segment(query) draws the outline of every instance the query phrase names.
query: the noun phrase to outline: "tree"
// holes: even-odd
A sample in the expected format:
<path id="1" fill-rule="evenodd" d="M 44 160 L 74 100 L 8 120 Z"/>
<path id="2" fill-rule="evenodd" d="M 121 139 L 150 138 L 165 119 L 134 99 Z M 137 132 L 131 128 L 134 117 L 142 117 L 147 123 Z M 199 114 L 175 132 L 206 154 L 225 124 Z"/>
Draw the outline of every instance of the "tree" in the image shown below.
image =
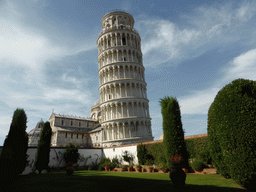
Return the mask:
<path id="1" fill-rule="evenodd" d="M 78 152 L 78 150 L 76 146 L 71 143 L 69 143 L 69 145 L 65 152 L 64 153 L 64 159 L 66 163 L 71 162 L 75 164 L 75 162 L 76 164 L 78 160 L 80 156 L 80 154 Z"/>
<path id="2" fill-rule="evenodd" d="M 0 160 L 0 174 L 3 176 L 0 178 L 6 178 L 0 181 L 2 181 L 2 182 L 14 180 L 23 172 L 28 162 L 27 159 L 28 140 L 28 136 L 26 132 L 26 128 L 27 118 L 24 110 L 23 109 L 19 109 L 17 108 L 14 112 L 11 125 L 10 126 L 9 132 L 5 139 Z"/>
<path id="3" fill-rule="evenodd" d="M 44 123 L 43 128 L 41 132 L 40 139 L 38 145 L 36 159 L 35 165 L 36 169 L 40 172 L 38 173 L 41 174 L 41 171 L 45 169 L 48 169 L 49 159 L 50 148 L 51 142 L 52 130 L 50 126 L 50 124 L 48 121 Z"/>
<path id="4" fill-rule="evenodd" d="M 237 79 L 224 87 L 219 91 L 209 109 L 208 114 L 208 138 L 210 151 L 213 163 L 220 174 L 227 178 L 231 178 L 244 187 L 248 189 L 256 189 L 256 122 L 256 82 L 243 79 Z"/>
<path id="5" fill-rule="evenodd" d="M 163 130 L 164 136 L 163 141 L 165 148 L 165 153 L 167 162 L 167 166 L 170 168 L 174 165 L 168 160 L 172 157 L 170 156 L 180 155 L 184 158 L 184 162 L 183 162 L 182 166 L 187 168 L 189 166 L 188 163 L 188 155 L 185 142 L 184 141 L 184 132 L 182 128 L 180 109 L 177 99 L 172 97 L 164 97 L 164 98 L 160 100 L 161 110 L 161 111 L 163 118 Z"/>

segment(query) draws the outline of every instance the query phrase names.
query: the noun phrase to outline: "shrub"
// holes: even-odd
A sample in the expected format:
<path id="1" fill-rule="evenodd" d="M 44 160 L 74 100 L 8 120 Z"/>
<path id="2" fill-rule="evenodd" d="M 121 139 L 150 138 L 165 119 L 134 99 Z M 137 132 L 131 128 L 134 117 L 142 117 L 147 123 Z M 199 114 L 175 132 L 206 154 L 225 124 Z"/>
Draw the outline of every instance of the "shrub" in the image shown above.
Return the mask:
<path id="1" fill-rule="evenodd" d="M 78 150 L 76 146 L 71 143 L 69 143 L 69 145 L 65 152 L 64 153 L 64 159 L 66 163 L 71 162 L 75 163 L 73 164 L 77 163 L 78 160 L 80 155 L 78 152 Z"/>
<path id="2" fill-rule="evenodd" d="M 112 162 L 109 164 L 110 169 L 113 170 L 116 166 L 116 164 Z"/>
<path id="3" fill-rule="evenodd" d="M 210 155 L 210 150 L 207 148 L 199 154 L 200 158 L 207 164 L 211 164 L 212 163 L 212 159 Z"/>
<path id="4" fill-rule="evenodd" d="M 191 165 L 194 170 L 199 171 L 203 169 L 204 167 L 205 169 L 205 165 L 203 161 L 198 159 L 195 159 L 192 163 L 192 165 Z"/>
<path id="5" fill-rule="evenodd" d="M 120 163 L 117 157 L 117 156 L 112 159 L 112 163 L 115 163 L 117 165 L 121 164 Z"/>
<path id="6" fill-rule="evenodd" d="M 108 158 L 104 158 L 106 157 L 102 158 L 100 161 L 100 164 L 111 163 L 111 160 Z"/>
<path id="7" fill-rule="evenodd" d="M 214 165 L 217 169 L 219 173 L 226 177 L 230 177 L 240 185 L 248 189 L 256 190 L 256 151 L 255 153 L 256 145 L 256 82 L 242 79 L 237 79 L 224 87 L 219 91 L 209 109 L 208 114 L 208 136 L 211 156 Z"/>
<path id="8" fill-rule="evenodd" d="M 109 158 L 105 158 L 105 157 L 101 159 L 100 162 L 99 166 L 98 167 L 99 170 L 104 170 L 104 167 L 110 167 L 111 165 L 111 160 Z M 113 167 L 113 164 L 112 165 Z"/>
<path id="9" fill-rule="evenodd" d="M 147 152 L 145 148 L 145 144 L 144 146 L 141 142 L 141 144 L 137 145 L 137 155 L 139 163 L 139 164 L 144 165 L 146 160 L 145 161 L 145 157 L 147 153 Z"/>
<path id="10" fill-rule="evenodd" d="M 128 165 L 122 165 L 122 169 L 123 171 L 127 171 Z"/>
<path id="11" fill-rule="evenodd" d="M 47 121 L 48 122 L 44 123 L 43 128 L 41 133 L 40 138 L 38 145 L 37 151 L 36 158 L 35 166 L 36 168 L 39 172 L 40 175 L 41 173 L 41 171 L 48 168 L 49 160 L 50 147 L 51 143 L 52 130 L 50 126 L 50 123 Z"/>
<path id="12" fill-rule="evenodd" d="M 161 111 L 163 118 L 163 127 L 164 137 L 163 141 L 165 148 L 165 154 L 168 168 L 173 166 L 171 162 L 169 161 L 169 157 L 181 154 L 181 155 L 184 159 L 183 163 L 182 164 L 183 167 L 188 167 L 188 155 L 185 142 L 184 141 L 184 132 L 182 128 L 180 109 L 177 99 L 172 97 L 164 97 L 166 98 L 160 100 L 161 110 Z"/>

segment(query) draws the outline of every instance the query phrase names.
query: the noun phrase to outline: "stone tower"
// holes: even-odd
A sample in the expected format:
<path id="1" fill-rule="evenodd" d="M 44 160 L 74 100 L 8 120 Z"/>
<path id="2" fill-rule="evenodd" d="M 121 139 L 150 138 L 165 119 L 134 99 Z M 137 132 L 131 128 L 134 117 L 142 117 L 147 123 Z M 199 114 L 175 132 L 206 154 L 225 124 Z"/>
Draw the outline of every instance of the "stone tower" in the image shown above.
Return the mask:
<path id="1" fill-rule="evenodd" d="M 149 103 L 146 92 L 146 85 L 144 77 L 144 71 L 145 69 L 142 62 L 141 41 L 140 37 L 137 31 L 133 28 L 134 24 L 134 18 L 129 14 L 122 11 L 115 11 L 107 14 L 101 19 L 102 30 L 97 40 L 98 49 L 99 77 L 100 84 L 99 88 L 100 96 L 100 104 L 101 116 L 100 123 L 103 128 L 102 143 L 104 147 L 114 146 L 149 141 L 153 141 L 151 126 L 151 119 L 149 115 Z"/>

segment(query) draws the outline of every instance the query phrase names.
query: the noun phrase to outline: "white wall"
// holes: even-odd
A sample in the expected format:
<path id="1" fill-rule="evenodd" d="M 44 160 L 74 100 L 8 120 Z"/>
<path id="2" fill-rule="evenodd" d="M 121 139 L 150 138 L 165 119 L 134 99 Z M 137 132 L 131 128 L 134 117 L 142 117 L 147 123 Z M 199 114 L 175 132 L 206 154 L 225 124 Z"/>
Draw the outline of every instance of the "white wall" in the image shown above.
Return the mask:
<path id="1" fill-rule="evenodd" d="M 112 160 L 116 156 L 119 160 L 123 159 L 122 156 L 124 151 L 128 151 L 129 154 L 133 155 L 134 159 L 133 161 L 134 165 L 138 164 L 137 151 L 137 145 L 132 145 L 134 146 L 117 147 L 113 148 L 97 149 L 78 149 L 78 151 L 82 158 L 78 161 L 76 165 L 80 166 L 91 165 L 94 163 L 99 163 L 101 158 L 104 157 L 110 158 Z M 66 150 L 65 148 L 52 148 L 50 149 L 49 166 L 52 167 L 64 167 L 65 163 L 63 155 Z M 27 153 L 28 156 L 29 154 L 28 161 L 29 161 L 28 165 L 22 174 L 23 175 L 28 174 L 33 171 L 36 157 L 37 149 L 38 148 L 28 148 Z M 122 164 L 129 164 L 127 163 L 123 161 Z"/>
<path id="2" fill-rule="evenodd" d="M 129 154 L 133 155 L 134 159 L 133 161 L 134 165 L 137 164 L 138 164 L 137 151 L 137 145 L 133 145 L 135 146 L 118 147 L 114 148 L 109 148 L 103 149 L 103 157 L 106 157 L 111 159 L 112 160 L 116 155 L 119 160 L 123 158 L 122 157 L 124 151 L 128 151 L 128 155 Z M 122 164 L 129 164 L 127 163 L 123 161 Z"/>
<path id="3" fill-rule="evenodd" d="M 99 162 L 102 157 L 102 149 L 78 149 L 78 151 L 82 158 L 74 165 L 83 166 L 90 164 L 91 165 L 97 161 L 98 164 Z M 49 165 L 51 167 L 64 167 L 65 165 L 65 163 L 63 155 L 66 150 L 65 148 L 61 149 L 53 148 L 52 147 L 50 151 L 50 155 L 49 160 L 50 158 Z M 22 174 L 27 174 L 31 172 L 33 170 L 35 162 L 37 150 L 37 148 L 28 148 L 27 153 L 28 156 L 29 154 L 28 161 L 29 159 L 29 164 L 26 168 Z"/>

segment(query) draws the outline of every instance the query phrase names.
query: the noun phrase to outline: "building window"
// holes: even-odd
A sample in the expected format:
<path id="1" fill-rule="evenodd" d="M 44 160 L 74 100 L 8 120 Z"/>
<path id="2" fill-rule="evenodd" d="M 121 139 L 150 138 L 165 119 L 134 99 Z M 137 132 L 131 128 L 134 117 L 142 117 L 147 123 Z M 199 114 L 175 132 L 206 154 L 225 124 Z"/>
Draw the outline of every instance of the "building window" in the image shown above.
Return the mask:
<path id="1" fill-rule="evenodd" d="M 109 95 L 109 99 L 111 99 L 111 95 Z"/>
<path id="2" fill-rule="evenodd" d="M 65 138 L 67 138 L 67 134 L 66 132 Z"/>
<path id="3" fill-rule="evenodd" d="M 71 133 L 71 138 L 73 138 L 73 133 Z"/>
<path id="4" fill-rule="evenodd" d="M 84 135 L 83 133 L 82 136 L 82 140 L 84 136 Z"/>
<path id="5" fill-rule="evenodd" d="M 64 120 L 62 120 L 62 125 L 64 125 Z"/>
<path id="6" fill-rule="evenodd" d="M 81 122 L 79 122 L 79 128 L 81 126 Z"/>
<path id="7" fill-rule="evenodd" d="M 96 136 L 96 140 L 98 140 L 98 136 Z"/>
<path id="8" fill-rule="evenodd" d="M 73 126 L 73 121 L 71 121 L 71 126 Z"/>
<path id="9" fill-rule="evenodd" d="M 78 137 L 78 132 L 77 134 L 77 139 Z"/>

